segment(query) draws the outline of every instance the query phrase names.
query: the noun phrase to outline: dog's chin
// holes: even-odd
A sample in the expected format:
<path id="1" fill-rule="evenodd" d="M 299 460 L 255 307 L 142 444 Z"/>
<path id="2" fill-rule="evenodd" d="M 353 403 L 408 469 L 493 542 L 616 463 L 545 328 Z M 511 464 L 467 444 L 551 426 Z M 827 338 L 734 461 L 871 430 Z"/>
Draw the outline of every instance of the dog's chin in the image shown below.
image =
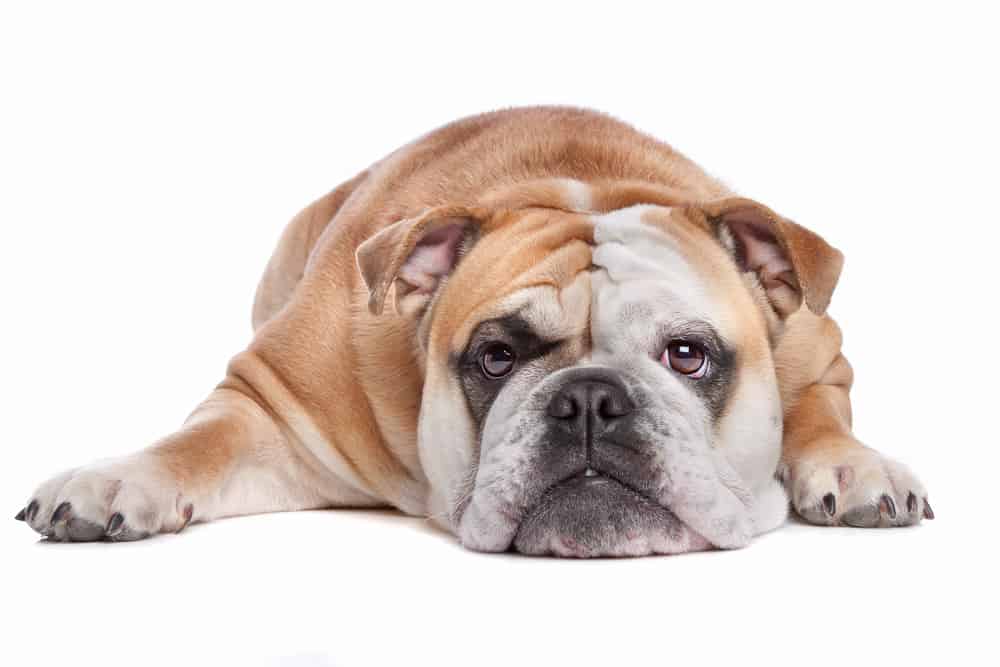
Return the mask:
<path id="1" fill-rule="evenodd" d="M 579 475 L 559 483 L 548 490 L 540 502 L 523 520 L 513 542 L 514 549 L 525 554 L 583 558 L 640 556 L 656 554 L 672 554 L 709 549 L 713 546 L 703 537 L 686 526 L 672 512 L 613 479 L 603 475 L 589 476 Z"/>

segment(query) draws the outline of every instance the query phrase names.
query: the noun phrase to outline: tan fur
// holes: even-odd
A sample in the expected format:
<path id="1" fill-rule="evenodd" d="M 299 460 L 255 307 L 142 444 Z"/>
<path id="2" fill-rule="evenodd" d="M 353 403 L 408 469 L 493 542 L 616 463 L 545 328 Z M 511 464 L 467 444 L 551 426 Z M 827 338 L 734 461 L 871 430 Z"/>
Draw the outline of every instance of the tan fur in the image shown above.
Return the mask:
<path id="1" fill-rule="evenodd" d="M 783 462 L 791 465 L 808 456 L 824 457 L 829 462 L 843 448 L 855 448 L 861 446 L 851 433 L 851 409 L 849 394 L 853 381 L 853 372 L 850 365 L 840 352 L 842 336 L 838 325 L 827 316 L 818 316 L 803 308 L 787 322 L 780 344 L 775 352 L 775 363 L 785 416 L 785 426 L 783 444 Z"/>
<path id="2" fill-rule="evenodd" d="M 253 306 L 253 329 L 257 329 L 289 301 L 293 290 L 302 277 L 310 254 L 321 234 L 356 188 L 368 176 L 366 171 L 341 185 L 331 192 L 317 200 L 297 215 L 286 227 L 260 281 Z"/>

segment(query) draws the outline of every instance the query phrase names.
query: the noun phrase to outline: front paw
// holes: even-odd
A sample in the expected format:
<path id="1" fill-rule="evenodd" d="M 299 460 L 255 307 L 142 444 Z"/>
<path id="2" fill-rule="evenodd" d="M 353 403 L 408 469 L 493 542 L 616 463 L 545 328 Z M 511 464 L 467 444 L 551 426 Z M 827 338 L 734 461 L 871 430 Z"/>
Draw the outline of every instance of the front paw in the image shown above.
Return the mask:
<path id="1" fill-rule="evenodd" d="M 49 480 L 38 487 L 28 504 L 16 516 L 42 535 L 53 540 L 78 542 L 99 540 L 126 541 L 140 539 L 162 532 L 177 532 L 193 519 L 194 508 L 191 503 L 185 502 L 172 477 L 150 456 L 139 454 L 68 471 Z"/>
<path id="2" fill-rule="evenodd" d="M 905 466 L 871 449 L 853 443 L 848 445 L 813 450 L 793 462 L 781 464 L 779 475 L 787 488 L 794 510 L 804 519 L 817 525 L 845 525 L 859 527 L 877 527 L 904 526 L 919 523 L 922 518 L 933 519 L 934 514 L 928 501 L 925 487 Z"/>

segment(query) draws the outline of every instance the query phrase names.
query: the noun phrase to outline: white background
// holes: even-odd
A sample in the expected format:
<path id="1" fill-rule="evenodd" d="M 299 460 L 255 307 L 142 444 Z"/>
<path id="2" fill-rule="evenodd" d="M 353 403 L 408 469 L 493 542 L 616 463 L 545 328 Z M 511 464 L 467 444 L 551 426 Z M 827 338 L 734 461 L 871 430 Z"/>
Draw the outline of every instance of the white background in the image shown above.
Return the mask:
<path id="1" fill-rule="evenodd" d="M 3 458 L 0 475 L 2 578 L 0 664 L 175 664 L 464 665 L 756 663 L 833 664 L 981 664 L 995 660 L 996 407 L 997 117 L 996 18 L 951 2 L 942 14 L 904 3 L 691 9 L 692 4 L 604 2 L 601 6 L 466 2 L 447 9 L 426 3 L 233 4 L 66 4 L 8 2 L 0 12 L 0 246 Z M 227 359 L 249 341 L 253 288 L 284 225 L 298 209 L 391 150 L 449 119 L 502 106 L 562 102 L 604 109 L 675 145 L 730 185 L 825 235 L 848 259 L 831 311 L 845 329 L 847 354 L 856 369 L 856 430 L 866 442 L 910 464 L 927 483 L 938 519 L 915 529 L 873 531 L 788 525 L 742 551 L 626 561 L 570 562 L 472 554 L 424 523 L 387 513 L 323 512 L 228 520 L 133 545 L 48 545 L 12 518 L 38 483 L 63 468 L 134 450 L 167 432 L 221 379 Z"/>

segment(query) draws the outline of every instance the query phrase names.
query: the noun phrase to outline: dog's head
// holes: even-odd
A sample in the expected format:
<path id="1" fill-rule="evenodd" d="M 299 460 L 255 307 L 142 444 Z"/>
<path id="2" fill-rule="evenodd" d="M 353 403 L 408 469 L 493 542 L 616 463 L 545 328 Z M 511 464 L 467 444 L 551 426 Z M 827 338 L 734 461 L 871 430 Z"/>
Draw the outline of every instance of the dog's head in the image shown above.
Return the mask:
<path id="1" fill-rule="evenodd" d="M 578 556 L 635 555 L 740 546 L 784 520 L 787 502 L 774 476 L 781 448 L 782 412 L 771 353 L 785 320 L 804 303 L 814 312 L 824 312 L 839 273 L 842 256 L 815 235 L 748 199 L 729 199 L 706 204 L 669 207 L 642 204 L 600 215 L 545 208 L 493 211 L 443 207 L 387 228 L 360 246 L 357 259 L 371 296 L 370 308 L 379 312 L 391 291 L 398 312 L 415 319 L 424 375 L 418 439 L 421 462 L 431 486 L 430 510 L 470 549 Z"/>

